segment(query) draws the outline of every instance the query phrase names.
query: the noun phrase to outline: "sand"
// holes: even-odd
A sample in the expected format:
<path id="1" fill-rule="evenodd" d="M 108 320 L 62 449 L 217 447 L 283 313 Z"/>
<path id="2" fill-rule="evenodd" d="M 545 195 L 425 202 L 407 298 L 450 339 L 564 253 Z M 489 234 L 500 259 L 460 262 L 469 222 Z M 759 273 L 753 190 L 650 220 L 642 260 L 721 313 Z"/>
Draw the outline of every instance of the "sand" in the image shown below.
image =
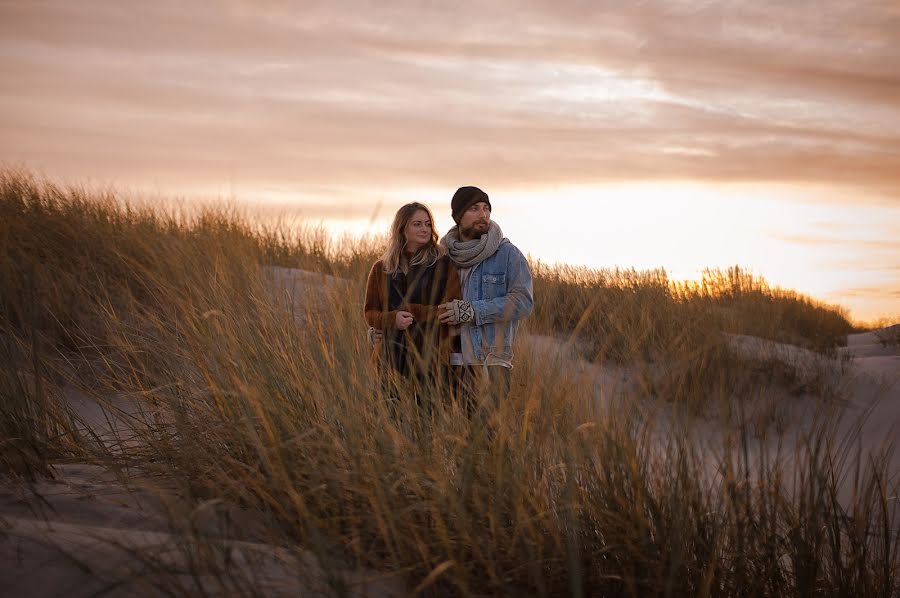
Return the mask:
<path id="1" fill-rule="evenodd" d="M 218 507 L 187 510 L 172 489 L 135 478 L 127 486 L 110 471 L 95 465 L 62 464 L 54 466 L 54 477 L 27 486 L 9 482 L 0 484 L 0 595 L 29 597 L 158 595 L 164 588 L 189 594 L 231 595 L 256 592 L 268 596 L 337 596 L 333 579 L 329 580 L 313 554 L 286 550 L 253 535 L 258 522 L 234 509 L 224 521 Z M 741 353 L 832 369 L 846 398 L 835 407 L 842 411 L 839 433 L 850 434 L 861 425 L 861 450 L 870 452 L 895 439 L 900 428 L 900 348 L 882 344 L 880 338 L 896 332 L 896 328 L 850 336 L 841 356 L 830 361 L 799 348 L 750 337 L 733 337 L 732 344 Z M 588 363 L 578 358 L 571 346 L 547 337 L 534 336 L 523 339 L 524 350 L 546 367 L 562 368 L 572 382 L 593 387 L 600 410 L 637 381 L 628 369 Z M 119 410 L 112 411 L 72 389 L 64 397 L 83 427 L 89 427 L 116 450 L 128 450 L 136 441 L 128 436 L 129 420 L 145 416 L 139 405 L 125 397 L 112 397 Z M 312 283 L 338 295 L 346 290 L 346 280 L 281 268 L 266 271 L 275 294 L 292 304 L 309 298 L 302 290 Z M 335 578 L 354 596 L 405 596 L 406 588 L 396 579 L 369 571 L 342 571 Z M 695 423 L 713 456 L 721 439 L 715 417 L 698 417 Z M 787 398 L 794 416 L 806 417 L 822 408 L 821 397 Z M 666 405 L 658 405 L 654 413 L 660 422 L 673 421 Z M 900 456 L 894 455 L 889 464 L 893 476 L 900 474 Z M 774 440 L 763 433 L 754 448 L 757 452 Z M 659 424 L 660 435 L 672 434 L 673 427 Z M 198 569 L 197 561 L 218 564 Z"/>
<path id="2" fill-rule="evenodd" d="M 749 454 L 752 467 L 758 467 L 767 458 L 776 457 L 788 475 L 803 464 L 793 448 L 805 445 L 807 434 L 826 417 L 830 418 L 836 438 L 847 443 L 849 462 L 860 456 L 887 454 L 886 469 L 894 481 L 900 478 L 900 447 L 893 451 L 892 446 L 900 435 L 900 347 L 882 344 L 881 339 L 897 333 L 899 326 L 849 336 L 847 345 L 832 359 L 799 347 L 748 336 L 732 335 L 727 342 L 738 354 L 765 362 L 782 361 L 797 369 L 799 379 L 821 377 L 838 391 L 837 396 L 821 396 L 811 393 L 797 395 L 785 389 L 767 388 L 753 405 L 743 405 L 743 415 L 750 423 Z M 557 368 L 565 374 L 560 378 L 593 388 L 598 418 L 608 409 L 622 408 L 615 400 L 641 385 L 640 373 L 610 364 L 598 365 L 579 359 L 572 345 L 547 337 L 535 336 L 526 339 L 524 346 L 531 359 L 545 367 Z M 676 414 L 677 409 L 663 400 L 642 402 L 638 410 L 652 428 L 651 438 L 662 453 L 674 435 L 693 438 L 704 454 L 710 477 L 718 476 L 720 461 L 735 426 L 723 425 L 721 409 L 712 406 L 705 412 L 687 418 Z M 852 476 L 847 476 L 841 483 L 839 498 L 849 510 L 853 496 Z"/>
<path id="3" fill-rule="evenodd" d="M 103 467 L 81 464 L 55 465 L 53 479 L 41 480 L 27 487 L 8 484 L 0 488 L 0 596 L 67 597 L 157 595 L 174 592 L 192 595 L 337 596 L 340 583 L 351 596 L 405 596 L 404 587 L 395 579 L 366 571 L 338 571 L 336 578 L 328 578 L 313 553 L 294 551 L 258 541 L 234 539 L 262 529 L 250 516 L 231 509 L 227 518 L 215 503 L 179 513 L 180 505 L 170 490 L 151 484 L 126 486 Z M 214 564 L 206 567 L 197 566 L 198 562 Z"/>

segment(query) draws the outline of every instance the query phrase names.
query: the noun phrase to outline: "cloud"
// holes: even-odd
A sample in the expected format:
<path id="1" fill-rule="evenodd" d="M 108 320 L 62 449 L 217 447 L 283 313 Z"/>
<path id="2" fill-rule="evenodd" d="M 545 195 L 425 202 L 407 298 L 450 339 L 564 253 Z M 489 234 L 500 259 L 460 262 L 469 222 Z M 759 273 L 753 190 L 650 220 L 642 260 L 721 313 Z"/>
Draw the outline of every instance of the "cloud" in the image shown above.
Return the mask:
<path id="1" fill-rule="evenodd" d="M 900 288 L 887 289 L 883 287 L 869 286 L 871 287 L 860 287 L 844 289 L 840 290 L 840 295 L 847 298 L 876 298 L 880 297 L 891 298 L 900 298 Z"/>
<path id="2" fill-rule="evenodd" d="M 728 2 L 450 2 L 445 3 L 301 2 L 56 2 L 0 3 L 0 158 L 40 163 L 51 172 L 159 180 L 173 184 L 220 180 L 235 169 L 246 184 L 373 189 L 453 185 L 460 180 L 478 180 L 496 187 L 679 179 L 834 184 L 898 197 L 900 190 L 900 33 L 900 13 L 893 2 L 757 2 L 739 5 Z"/>
<path id="3" fill-rule="evenodd" d="M 837 247 L 861 249 L 865 249 L 871 252 L 875 251 L 889 253 L 895 256 L 900 256 L 900 241 L 883 239 L 852 239 L 828 237 L 819 235 L 787 234 L 774 234 L 773 238 L 778 240 L 800 245 Z M 900 269 L 900 265 L 894 267 L 885 269 Z"/>

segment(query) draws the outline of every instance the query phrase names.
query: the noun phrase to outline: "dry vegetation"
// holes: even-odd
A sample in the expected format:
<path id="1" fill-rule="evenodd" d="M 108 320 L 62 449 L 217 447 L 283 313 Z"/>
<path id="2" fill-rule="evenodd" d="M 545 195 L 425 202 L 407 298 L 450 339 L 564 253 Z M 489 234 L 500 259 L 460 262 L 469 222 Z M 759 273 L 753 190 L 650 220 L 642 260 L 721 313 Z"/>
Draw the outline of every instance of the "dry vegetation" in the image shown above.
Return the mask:
<path id="1" fill-rule="evenodd" d="M 409 401 L 389 407 L 374 389 L 360 309 L 365 274 L 375 254 L 364 242 L 333 248 L 321 236 L 263 229 L 226 210 L 181 215 L 128 207 L 113 196 L 60 188 L 8 170 L 0 175 L 0 427 L 0 461 L 8 476 L 46 475 L 48 462 L 90 462 L 169 481 L 188 501 L 219 501 L 259 516 L 273 545 L 311 549 L 326 566 L 336 563 L 401 574 L 408 588 L 434 595 L 797 595 L 896 595 L 899 589 L 897 483 L 880 458 L 853 454 L 846 439 L 833 438 L 826 417 L 795 442 L 793 466 L 765 451 L 760 465 L 749 458 L 747 426 L 738 416 L 722 419 L 722 451 L 704 449 L 689 433 L 661 435 L 647 401 L 701 413 L 709 404 L 739 404 L 794 383 L 793 392 L 825 391 L 826 379 L 799 384 L 789 366 L 776 381 L 758 364 L 729 350 L 729 334 L 746 334 L 800 345 L 830 356 L 852 328 L 842 311 L 767 285 L 739 270 L 709 273 L 700 285 L 674 285 L 663 272 L 589 271 L 535 265 L 536 309 L 527 330 L 571 341 L 587 359 L 631 370 L 642 381 L 601 410 L 594 391 L 521 350 L 511 400 L 483 420 L 470 421 L 434 390 L 435 412 L 427 419 Z M 61 402 L 63 390 L 72 386 L 116 405 L 117 398 L 140 406 L 129 414 L 128 438 L 101 442 Z M 309 301 L 290 302 L 270 288 L 262 265 L 288 266 L 343 277 L 348 287 L 307 288 Z M 852 479 L 850 503 L 837 500 L 844 479 Z"/>
<path id="2" fill-rule="evenodd" d="M 900 347 L 900 324 L 878 326 L 879 330 L 876 335 L 880 344 L 884 347 Z"/>

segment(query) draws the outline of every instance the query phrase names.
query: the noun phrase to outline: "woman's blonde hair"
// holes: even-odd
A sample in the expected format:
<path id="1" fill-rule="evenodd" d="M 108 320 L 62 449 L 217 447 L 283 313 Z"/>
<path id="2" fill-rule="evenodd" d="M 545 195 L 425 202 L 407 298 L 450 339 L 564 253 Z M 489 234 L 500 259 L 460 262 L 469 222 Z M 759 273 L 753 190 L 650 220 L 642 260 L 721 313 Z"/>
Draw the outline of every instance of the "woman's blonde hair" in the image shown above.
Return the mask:
<path id="1" fill-rule="evenodd" d="M 401 262 L 407 242 L 404 232 L 405 228 L 416 212 L 425 211 L 431 224 L 431 238 L 428 243 L 419 248 L 406 265 L 411 266 L 425 265 L 431 267 L 446 250 L 437 242 L 439 238 L 435 225 L 433 215 L 426 205 L 416 202 L 412 202 L 401 207 L 397 212 L 390 229 L 390 236 L 386 250 L 381 258 L 385 273 L 393 274 L 401 269 Z"/>

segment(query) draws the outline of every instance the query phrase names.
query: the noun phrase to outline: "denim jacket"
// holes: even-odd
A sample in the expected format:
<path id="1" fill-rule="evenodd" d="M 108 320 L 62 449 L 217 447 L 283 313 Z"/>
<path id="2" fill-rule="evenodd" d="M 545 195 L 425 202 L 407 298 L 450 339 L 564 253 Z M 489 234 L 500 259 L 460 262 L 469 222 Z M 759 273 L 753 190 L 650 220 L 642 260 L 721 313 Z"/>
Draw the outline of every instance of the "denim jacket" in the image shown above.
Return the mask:
<path id="1" fill-rule="evenodd" d="M 512 346 L 519 322 L 533 311 L 533 283 L 530 268 L 523 254 L 505 238 L 496 252 L 491 256 L 473 267 L 463 291 L 463 298 L 472 303 L 474 314 L 474 325 L 463 327 L 462 334 L 470 334 L 476 357 L 482 364 L 489 354 L 504 361 L 512 361 Z"/>

